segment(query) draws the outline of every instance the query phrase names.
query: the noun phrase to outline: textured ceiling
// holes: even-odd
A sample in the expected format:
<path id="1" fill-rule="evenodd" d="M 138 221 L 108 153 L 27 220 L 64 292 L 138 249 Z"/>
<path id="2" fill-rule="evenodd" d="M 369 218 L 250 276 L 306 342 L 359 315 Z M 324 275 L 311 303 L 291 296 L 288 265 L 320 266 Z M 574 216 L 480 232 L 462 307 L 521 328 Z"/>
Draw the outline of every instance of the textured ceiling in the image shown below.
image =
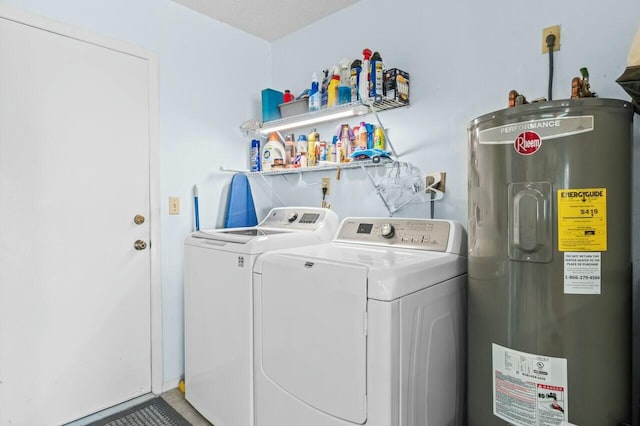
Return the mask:
<path id="1" fill-rule="evenodd" d="M 361 0 L 172 0 L 178 3 L 239 29 L 270 42 L 274 41 L 329 15 L 360 1 Z"/>

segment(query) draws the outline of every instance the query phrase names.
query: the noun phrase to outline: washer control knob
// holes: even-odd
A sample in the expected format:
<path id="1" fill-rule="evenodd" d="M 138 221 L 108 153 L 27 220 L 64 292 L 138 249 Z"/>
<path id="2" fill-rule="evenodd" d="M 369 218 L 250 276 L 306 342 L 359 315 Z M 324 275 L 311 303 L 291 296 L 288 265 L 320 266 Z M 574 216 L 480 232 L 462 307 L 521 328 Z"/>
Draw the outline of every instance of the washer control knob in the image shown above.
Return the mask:
<path id="1" fill-rule="evenodd" d="M 298 214 L 295 212 L 291 214 L 287 217 L 288 222 L 292 223 L 293 222 L 298 218 Z"/>
<path id="2" fill-rule="evenodd" d="M 395 234 L 395 229 L 392 224 L 386 223 L 388 224 L 383 224 L 381 228 L 381 236 L 384 238 L 392 238 Z"/>

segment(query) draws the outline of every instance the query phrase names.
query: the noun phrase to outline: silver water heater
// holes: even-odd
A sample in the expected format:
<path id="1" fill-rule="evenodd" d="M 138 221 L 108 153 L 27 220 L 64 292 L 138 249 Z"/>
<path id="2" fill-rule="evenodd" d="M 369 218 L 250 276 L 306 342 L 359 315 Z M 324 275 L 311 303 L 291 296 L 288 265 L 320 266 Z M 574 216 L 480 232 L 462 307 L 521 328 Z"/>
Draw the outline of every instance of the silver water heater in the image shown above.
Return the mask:
<path id="1" fill-rule="evenodd" d="M 468 385 L 468 426 L 512 425 L 519 426 L 613 426 L 629 422 L 631 415 L 631 168 L 633 107 L 629 103 L 610 99 L 585 98 L 523 105 L 483 115 L 469 124 L 469 194 Z"/>

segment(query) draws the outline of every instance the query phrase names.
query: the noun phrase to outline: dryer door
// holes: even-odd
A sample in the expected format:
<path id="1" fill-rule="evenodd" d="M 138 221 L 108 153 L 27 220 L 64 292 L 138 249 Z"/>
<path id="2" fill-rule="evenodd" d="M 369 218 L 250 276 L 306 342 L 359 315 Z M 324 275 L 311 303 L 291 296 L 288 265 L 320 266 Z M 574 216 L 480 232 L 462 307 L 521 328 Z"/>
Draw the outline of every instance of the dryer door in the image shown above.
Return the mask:
<path id="1" fill-rule="evenodd" d="M 363 424 L 366 420 L 366 335 L 367 269 L 361 266 L 306 259 L 284 254 L 267 254 L 263 265 L 259 323 L 263 326 L 255 332 L 262 333 L 260 352 L 261 366 L 265 375 L 292 396 L 325 413 L 348 421 Z"/>

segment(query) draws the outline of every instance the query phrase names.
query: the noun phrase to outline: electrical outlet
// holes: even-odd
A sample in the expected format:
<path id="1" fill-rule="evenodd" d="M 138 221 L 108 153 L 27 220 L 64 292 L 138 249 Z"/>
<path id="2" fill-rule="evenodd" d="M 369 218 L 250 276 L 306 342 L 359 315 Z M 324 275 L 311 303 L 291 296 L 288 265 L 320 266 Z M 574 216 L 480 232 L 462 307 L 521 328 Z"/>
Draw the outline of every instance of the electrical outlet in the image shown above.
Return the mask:
<path id="1" fill-rule="evenodd" d="M 329 195 L 330 191 L 330 179 L 329 177 L 326 177 L 322 178 L 322 189 L 326 188 L 326 192 L 325 195 Z"/>
<path id="2" fill-rule="evenodd" d="M 173 196 L 169 197 L 169 214 L 172 215 L 179 215 L 180 213 L 180 198 L 178 197 Z"/>
<path id="3" fill-rule="evenodd" d="M 428 188 L 426 192 L 430 192 L 429 188 L 443 193 L 445 192 L 445 188 L 446 172 L 439 172 L 437 173 L 433 173 L 425 176 L 425 186 Z"/>
<path id="4" fill-rule="evenodd" d="M 446 174 L 446 172 L 441 172 L 440 174 L 439 172 L 440 178 L 440 179 L 438 183 L 435 187 L 435 188 L 443 193 L 445 192 Z"/>
<path id="5" fill-rule="evenodd" d="M 555 42 L 553 47 L 553 51 L 557 51 L 560 50 L 560 25 L 556 25 L 549 27 L 545 28 L 542 32 L 542 53 L 544 54 L 549 53 L 549 51 L 546 40 L 547 36 L 551 34 L 555 35 Z"/>

